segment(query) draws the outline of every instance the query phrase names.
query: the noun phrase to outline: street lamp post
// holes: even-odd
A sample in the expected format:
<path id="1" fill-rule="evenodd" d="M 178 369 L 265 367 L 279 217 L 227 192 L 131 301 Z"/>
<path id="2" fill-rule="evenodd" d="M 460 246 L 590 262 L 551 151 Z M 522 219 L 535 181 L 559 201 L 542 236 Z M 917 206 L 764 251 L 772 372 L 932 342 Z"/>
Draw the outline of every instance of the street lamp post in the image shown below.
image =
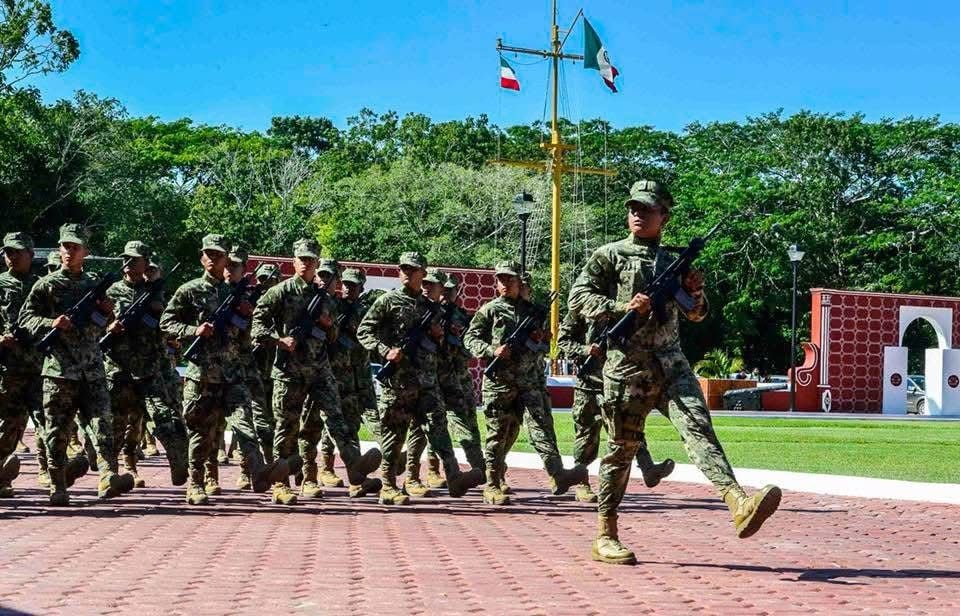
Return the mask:
<path id="1" fill-rule="evenodd" d="M 533 212 L 533 206 L 534 200 L 532 195 L 525 191 L 516 195 L 513 200 L 514 209 L 521 223 L 520 256 L 521 273 L 526 273 L 526 261 L 527 227 L 528 220 Z"/>
<path id="2" fill-rule="evenodd" d="M 799 250 L 796 244 L 791 244 L 787 251 L 788 256 L 791 263 L 792 271 L 792 299 L 790 364 L 791 368 L 790 391 L 789 411 L 794 412 L 796 408 L 796 329 L 797 307 L 797 281 L 799 265 L 805 254 L 803 251 Z"/>

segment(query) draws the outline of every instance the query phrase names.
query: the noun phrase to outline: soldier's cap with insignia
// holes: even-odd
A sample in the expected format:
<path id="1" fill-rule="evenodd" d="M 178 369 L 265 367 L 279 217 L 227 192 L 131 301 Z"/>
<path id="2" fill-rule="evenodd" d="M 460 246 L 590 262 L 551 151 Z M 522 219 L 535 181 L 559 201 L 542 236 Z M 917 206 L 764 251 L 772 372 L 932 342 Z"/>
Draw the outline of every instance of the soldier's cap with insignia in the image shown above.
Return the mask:
<path id="1" fill-rule="evenodd" d="M 239 245 L 234 245 L 228 254 L 228 258 L 230 262 L 235 263 L 246 263 L 249 255 L 246 249 Z"/>
<path id="2" fill-rule="evenodd" d="M 140 257 L 149 259 L 152 254 L 152 250 L 143 241 L 130 241 L 125 244 L 124 249 L 120 256 L 125 257 Z"/>
<path id="3" fill-rule="evenodd" d="M 495 264 L 495 276 L 506 275 L 515 276 L 519 277 L 520 273 L 520 267 L 518 263 L 514 261 L 502 261 Z"/>
<path id="4" fill-rule="evenodd" d="M 201 250 L 212 250 L 221 252 L 227 255 L 230 251 L 230 244 L 225 236 L 221 234 L 208 234 L 202 238 L 202 243 Z"/>
<path id="5" fill-rule="evenodd" d="M 12 232 L 5 234 L 3 240 L 3 249 L 24 250 L 34 251 L 34 244 L 32 238 L 27 234 L 23 232 Z"/>
<path id="6" fill-rule="evenodd" d="M 54 265 L 58 267 L 62 265 L 62 258 L 58 251 L 53 251 L 47 254 L 47 265 L 52 266 Z"/>
<path id="7" fill-rule="evenodd" d="M 89 231 L 82 225 L 74 223 L 68 223 L 60 226 L 58 244 L 71 243 L 78 244 L 82 246 L 87 247 L 89 243 Z"/>
<path id="8" fill-rule="evenodd" d="M 640 203 L 653 206 L 659 205 L 667 212 L 673 207 L 673 198 L 669 191 L 662 185 L 656 181 L 648 180 L 639 180 L 631 186 L 629 198 L 625 202 L 625 206 L 629 206 L 632 203 Z"/>
<path id="9" fill-rule="evenodd" d="M 424 278 L 424 282 L 428 282 L 432 283 L 443 284 L 447 280 L 446 274 L 439 269 L 434 267 L 427 267 L 426 270 L 426 274 Z"/>
<path id="10" fill-rule="evenodd" d="M 411 251 L 402 253 L 399 260 L 399 265 L 404 267 L 404 265 L 421 269 L 426 270 L 427 266 L 427 260 L 420 252 Z"/>
<path id="11" fill-rule="evenodd" d="M 317 270 L 320 272 L 326 272 L 335 275 L 339 275 L 340 269 L 339 263 L 334 259 L 326 258 L 321 260 L 318 266 Z"/>
<path id="12" fill-rule="evenodd" d="M 361 285 L 365 284 L 366 280 L 366 276 L 362 270 L 355 268 L 346 268 L 342 275 L 342 282 L 347 283 L 351 283 Z"/>
<path id="13" fill-rule="evenodd" d="M 448 273 L 446 282 L 444 283 L 444 287 L 448 289 L 457 288 L 459 285 L 459 280 L 456 275 L 452 273 Z"/>
<path id="14" fill-rule="evenodd" d="M 293 247 L 294 257 L 304 257 L 308 258 L 319 259 L 319 255 L 321 251 L 319 243 L 315 240 L 307 238 L 303 238 L 294 242 Z"/>
<path id="15" fill-rule="evenodd" d="M 274 278 L 279 278 L 280 274 L 280 270 L 275 264 L 269 263 L 261 263 L 255 268 L 254 272 L 256 280 L 264 280 Z"/>

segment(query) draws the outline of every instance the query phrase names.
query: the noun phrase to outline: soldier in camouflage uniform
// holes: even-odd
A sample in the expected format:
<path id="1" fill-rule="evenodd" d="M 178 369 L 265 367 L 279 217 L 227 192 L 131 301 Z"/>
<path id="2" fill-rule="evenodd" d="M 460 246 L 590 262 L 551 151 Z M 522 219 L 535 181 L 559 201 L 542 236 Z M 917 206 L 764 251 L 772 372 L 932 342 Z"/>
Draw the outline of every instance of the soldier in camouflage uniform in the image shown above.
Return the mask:
<path id="1" fill-rule="evenodd" d="M 180 340 L 203 338 L 198 356 L 188 364 L 183 392 L 183 416 L 189 435 L 189 481 L 186 496 L 187 504 L 201 505 L 209 503 L 208 495 L 220 494 L 218 479 L 219 471 L 215 457 L 218 424 L 224 414 L 246 460 L 245 470 L 251 478 L 255 492 L 263 492 L 277 479 L 288 475 L 289 469 L 285 460 L 268 465 L 264 464 L 253 425 L 250 395 L 245 383 L 245 363 L 242 358 L 244 320 L 252 310 L 248 302 L 240 301 L 235 308 L 235 319 L 219 328 L 210 320 L 217 309 L 233 290 L 223 279 L 230 245 L 222 235 L 212 234 L 203 237 L 201 255 L 204 275 L 184 284 L 174 293 L 161 318 L 161 328 L 164 333 Z"/>
<path id="2" fill-rule="evenodd" d="M 36 429 L 37 456 L 39 465 L 38 482 L 49 487 L 46 456 L 42 435 L 41 369 L 42 357 L 33 347 L 33 339 L 18 326 L 18 315 L 23 300 L 38 278 L 30 272 L 33 255 L 33 241 L 26 233 L 13 232 L 4 235 L 3 250 L 7 271 L 0 273 L 0 498 L 11 498 L 14 494 L 12 482 L 19 473 L 19 461 L 15 451 L 27 425 L 28 413 L 32 416 Z"/>
<path id="3" fill-rule="evenodd" d="M 337 322 L 337 339 L 328 341 L 328 353 L 331 370 L 337 382 L 341 411 L 353 434 L 355 422 L 359 427 L 360 413 L 356 403 L 356 376 L 350 366 L 349 348 L 345 346 L 350 342 L 343 332 L 345 326 L 355 328 L 359 320 L 347 325 L 342 317 L 347 305 L 343 298 L 331 295 Z M 318 480 L 325 487 L 340 487 L 344 485 L 342 479 L 336 475 L 334 468 L 335 458 L 335 441 L 325 427 L 322 432 L 320 447 L 320 460 Z M 321 259 L 317 272 L 326 280 L 329 276 L 329 282 L 325 282 L 326 288 L 335 289 L 339 288 L 340 264 L 334 259 Z"/>
<path id="4" fill-rule="evenodd" d="M 595 358 L 589 370 L 578 373 L 574 391 L 572 414 L 575 432 L 574 459 L 577 464 L 590 465 L 598 457 L 602 421 L 601 414 L 602 400 L 602 368 L 605 357 L 600 344 L 603 328 L 594 322 L 589 323 L 578 314 L 568 311 L 561 324 L 558 335 L 558 346 L 567 359 L 583 365 L 589 356 Z M 641 470 L 647 487 L 653 488 L 674 469 L 674 461 L 669 458 L 658 464 L 654 463 L 641 431 L 636 455 L 637 465 Z M 597 498 L 588 481 L 576 486 L 576 499 L 581 502 L 596 502 Z"/>
<path id="5" fill-rule="evenodd" d="M 274 460 L 273 448 L 275 423 L 272 408 L 273 382 L 271 376 L 271 372 L 275 356 L 275 349 L 267 345 L 255 345 L 253 362 L 263 387 L 262 406 L 254 406 L 254 422 L 266 462 Z M 261 295 L 280 282 L 280 270 L 275 264 L 263 263 L 256 268 L 254 274 Z"/>
<path id="6" fill-rule="evenodd" d="M 471 318 L 457 303 L 459 281 L 454 274 L 447 274 L 442 300 L 445 317 L 445 337 L 440 347 L 439 380 L 451 433 L 455 443 L 459 444 L 472 468 L 485 473 L 485 466 L 482 443 L 477 420 L 474 380 L 467 363 L 473 358 L 463 343 L 463 336 Z M 445 482 L 439 473 L 439 460 L 428 445 L 427 458 L 428 466 L 427 485 L 432 488 L 444 487 Z"/>
<path id="7" fill-rule="evenodd" d="M 396 371 L 384 384 L 378 407 L 379 411 L 383 457 L 380 473 L 384 483 L 378 500 L 384 505 L 403 505 L 409 503 L 409 497 L 398 490 L 396 479 L 401 451 L 410 423 L 414 422 L 423 428 L 434 450 L 442 458 L 450 496 L 459 497 L 482 480 L 476 472 L 461 473 L 454 453 L 437 385 L 437 368 L 436 343 L 443 335 L 438 319 L 434 320 L 429 332 L 424 336 L 414 357 L 408 357 L 403 350 L 404 338 L 426 315 L 430 305 L 422 290 L 427 264 L 423 256 L 413 251 L 402 254 L 399 265 L 401 288 L 387 292 L 376 300 L 362 319 L 356 337 L 366 349 L 380 356 L 382 361 L 396 363 Z"/>
<path id="8" fill-rule="evenodd" d="M 150 248 L 143 242 L 131 241 L 126 244 L 121 256 L 125 258 L 124 277 L 109 288 L 107 294 L 119 314 L 145 293 L 152 293 L 151 302 L 138 322 L 126 328 L 117 320 L 107 327 L 112 334 L 109 345 L 105 350 L 105 366 L 113 413 L 115 442 L 122 451 L 126 470 L 133 475 L 136 487 L 145 487 L 145 482 L 137 473 L 137 447 L 140 441 L 140 431 L 145 419 L 149 416 L 151 428 L 164 446 L 170 467 L 171 481 L 177 487 L 187 482 L 187 433 L 178 410 L 179 400 L 172 395 L 163 378 L 158 378 L 169 366 L 164 337 L 159 328 L 159 320 L 164 307 L 163 295 L 149 287 L 144 275 L 151 253 Z"/>
<path id="9" fill-rule="evenodd" d="M 279 459 L 302 458 L 303 480 L 300 494 L 306 498 L 321 498 L 316 461 L 317 449 L 324 427 L 328 429 L 345 463 L 351 485 L 362 485 L 367 482 L 366 475 L 376 469 L 382 459 L 379 450 L 373 449 L 361 455 L 360 450 L 343 415 L 336 380 L 331 370 L 327 352 L 328 339 L 336 339 L 336 306 L 332 296 L 327 296 L 317 319 L 306 328 L 307 307 L 318 293 L 329 290 L 334 275 L 331 271 L 317 273 L 320 247 L 314 240 L 302 239 L 294 242 L 294 275 L 269 290 L 259 301 L 253 318 L 253 336 L 256 342 L 278 348 L 272 374 L 274 383 L 273 406 L 276 421 L 274 450 Z M 290 496 L 289 479 L 274 484 L 275 498 Z M 304 329 L 301 341 L 294 337 L 298 329 Z"/>
<path id="10" fill-rule="evenodd" d="M 67 482 L 67 445 L 70 428 L 78 411 L 87 434 L 94 439 L 100 476 L 97 495 L 101 498 L 110 498 L 131 490 L 134 482 L 132 475 L 118 473 L 118 463 L 113 434 L 113 424 L 102 354 L 98 342 L 107 321 L 112 315 L 112 304 L 108 298 L 100 300 L 88 321 L 75 323 L 64 313 L 97 285 L 97 280 L 83 269 L 84 260 L 89 253 L 87 231 L 79 225 L 68 224 L 61 226 L 59 241 L 63 268 L 40 279 L 29 292 L 19 315 L 20 326 L 36 337 L 42 337 L 53 329 L 59 330 L 59 338 L 54 341 L 43 363 L 43 404 L 46 423 L 44 429 L 51 482 L 50 505 L 59 506 L 68 505 Z"/>
<path id="11" fill-rule="evenodd" d="M 47 257 L 46 268 L 47 266 L 47 273 L 52 273 L 58 270 L 62 267 L 62 261 L 59 252 L 50 252 Z"/>
<path id="12" fill-rule="evenodd" d="M 485 378 L 483 391 L 485 416 L 487 421 L 487 435 L 484 452 L 487 482 L 483 498 L 487 504 L 506 505 L 510 498 L 502 492 L 505 457 L 518 435 L 521 421 L 525 420 L 531 443 L 543 461 L 554 495 L 562 494 L 586 478 L 586 468 L 580 465 L 565 470 L 558 450 L 552 417 L 546 404 L 541 367 L 542 353 L 538 351 L 515 352 L 504 342 L 533 308 L 530 303 L 520 298 L 520 267 L 514 262 L 499 262 L 495 268 L 499 297 L 482 306 L 473 317 L 464 338 L 466 346 L 474 356 L 489 361 L 500 357 L 494 378 Z M 531 333 L 531 344 L 536 345 L 546 339 L 546 332 L 538 330 Z"/>
<path id="13" fill-rule="evenodd" d="M 738 536 L 744 538 L 754 534 L 779 505 L 781 494 L 777 486 L 768 486 L 749 498 L 736 480 L 715 433 L 700 387 L 679 345 L 678 320 L 681 314 L 691 321 L 701 321 L 709 308 L 703 292 L 703 275 L 694 269 L 685 275 L 681 285 L 694 301 L 693 309 L 686 311 L 671 299 L 667 304 L 667 320 L 661 324 L 651 309 L 651 299 L 642 291 L 674 258 L 660 246 L 660 232 L 669 218 L 673 200 L 667 189 L 652 181 L 638 181 L 632 186 L 627 205 L 630 234 L 626 239 L 596 249 L 570 291 L 569 308 L 591 320 L 617 321 L 629 310 L 636 311 L 639 323 L 622 348 L 610 346 L 603 372 L 603 418 L 609 437 L 609 454 L 603 458 L 600 471 L 597 538 L 592 547 L 593 558 L 602 562 L 635 564 L 635 555 L 618 540 L 617 510 L 627 486 L 632 459 L 639 445 L 645 419 L 652 408 L 665 409 L 683 442 L 689 457 L 713 484 L 730 509 Z"/>

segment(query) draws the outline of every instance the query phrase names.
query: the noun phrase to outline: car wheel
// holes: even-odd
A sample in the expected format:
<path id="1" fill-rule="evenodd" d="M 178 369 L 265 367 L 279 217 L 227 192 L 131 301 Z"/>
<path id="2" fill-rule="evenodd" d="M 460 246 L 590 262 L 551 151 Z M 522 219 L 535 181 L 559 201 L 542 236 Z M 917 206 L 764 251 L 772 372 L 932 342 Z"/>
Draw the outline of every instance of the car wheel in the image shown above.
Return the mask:
<path id="1" fill-rule="evenodd" d="M 924 398 L 920 398 L 917 402 L 915 407 L 917 415 L 927 415 L 926 406 L 926 402 Z"/>

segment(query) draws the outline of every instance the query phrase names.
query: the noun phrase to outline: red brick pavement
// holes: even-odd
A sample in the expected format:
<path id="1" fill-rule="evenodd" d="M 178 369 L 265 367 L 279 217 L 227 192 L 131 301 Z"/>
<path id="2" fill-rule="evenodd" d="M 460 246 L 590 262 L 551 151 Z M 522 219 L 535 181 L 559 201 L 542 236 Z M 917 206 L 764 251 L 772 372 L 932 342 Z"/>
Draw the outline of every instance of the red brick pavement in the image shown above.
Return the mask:
<path id="1" fill-rule="evenodd" d="M 787 493 L 778 513 L 753 540 L 735 539 L 724 507 L 705 486 L 667 483 L 652 491 L 633 481 L 621 517 L 622 538 L 637 551 L 641 563 L 635 567 L 606 566 L 588 560 L 595 516 L 591 507 L 548 494 L 543 473 L 515 470 L 510 472 L 515 504 L 499 511 L 481 504 L 478 492 L 463 499 L 426 498 L 407 508 L 385 509 L 370 499 L 360 502 L 348 499 L 343 489 L 329 489 L 323 501 L 287 508 L 268 504 L 266 497 L 229 489 L 208 508 L 186 508 L 181 488 L 172 488 L 160 458 L 142 463 L 148 488 L 109 502 L 96 501 L 92 474 L 72 489 L 73 506 L 67 510 L 46 508 L 46 494 L 36 487 L 33 455 L 26 455 L 15 500 L 0 502 L 0 612 L 57 613 L 220 614 L 224 613 L 441 614 L 474 613 L 520 614 L 701 613 L 960 614 L 960 507 Z M 223 469 L 223 485 L 231 489 L 237 470 L 235 463 Z"/>

